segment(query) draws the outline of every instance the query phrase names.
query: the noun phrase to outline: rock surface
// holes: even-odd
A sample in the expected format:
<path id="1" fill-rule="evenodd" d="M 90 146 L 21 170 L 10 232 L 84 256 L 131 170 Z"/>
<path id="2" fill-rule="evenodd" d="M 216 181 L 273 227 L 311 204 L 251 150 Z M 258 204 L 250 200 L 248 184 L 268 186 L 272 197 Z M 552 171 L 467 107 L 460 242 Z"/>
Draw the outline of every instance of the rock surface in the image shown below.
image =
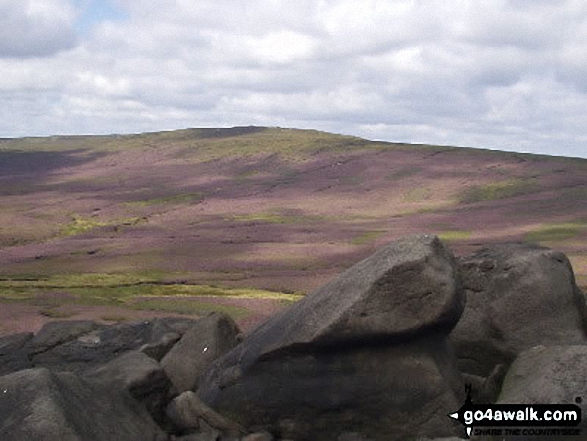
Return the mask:
<path id="1" fill-rule="evenodd" d="M 31 342 L 32 350 L 33 354 L 43 353 L 55 347 L 71 341 L 82 335 L 86 334 L 97 329 L 104 328 L 104 326 L 99 325 L 95 322 L 86 320 L 82 321 L 68 320 L 70 321 L 55 321 L 45 324 L 34 337 Z"/>
<path id="2" fill-rule="evenodd" d="M 162 357 L 173 345 L 174 338 L 184 330 L 197 322 L 193 319 L 177 319 L 170 317 L 108 326 L 89 321 L 70 321 L 66 320 L 49 322 L 29 341 L 20 349 L 20 359 L 24 363 L 23 367 L 45 367 L 56 370 L 80 373 L 91 370 L 108 362 L 127 352 L 142 348 L 148 354 Z M 0 354 L 0 372 L 7 373 L 22 369 L 18 363 L 5 361 Z"/>
<path id="3" fill-rule="evenodd" d="M 233 348 L 237 345 L 237 336 L 240 332 L 233 319 L 224 314 L 214 313 L 197 321 L 172 348 L 161 361 L 161 365 L 172 382 L 179 392 L 191 390 L 197 387 L 199 377 L 210 363 Z"/>
<path id="4" fill-rule="evenodd" d="M 1 337 L 0 338 L 0 375 L 3 375 L 32 367 L 28 354 L 27 344 L 33 337 L 33 333 L 20 333 Z"/>
<path id="5" fill-rule="evenodd" d="M 508 371 L 497 402 L 501 404 L 511 403 L 538 404 L 576 404 L 576 398 L 580 396 L 582 401 L 580 405 L 583 418 L 582 424 L 576 427 L 582 429 L 582 435 L 587 436 L 587 422 L 585 418 L 587 407 L 585 400 L 587 393 L 587 349 L 587 345 L 572 345 L 570 346 L 538 346 L 523 352 L 518 356 Z M 527 437 L 518 436 L 514 438 L 521 441 L 547 439 L 559 439 L 552 436 L 544 437 Z M 559 438 L 566 439 L 573 438 L 568 436 Z"/>
<path id="6" fill-rule="evenodd" d="M 180 339 L 181 335 L 175 332 L 168 332 L 161 337 L 157 340 L 151 343 L 147 343 L 142 346 L 139 350 L 143 353 L 157 361 L 161 361 L 162 359 Z"/>
<path id="7" fill-rule="evenodd" d="M 190 391 L 186 391 L 174 399 L 168 406 L 167 413 L 170 419 L 180 431 L 190 431 L 202 429 L 203 423 L 220 431 L 231 436 L 237 436 L 246 432 L 244 428 L 238 424 L 219 414 L 209 407 L 198 398 L 194 392 Z"/>
<path id="8" fill-rule="evenodd" d="M 103 387 L 82 379 L 71 373 L 55 373 L 43 368 L 25 370 L 0 377 L 0 439 L 15 441 L 150 441 L 164 441 L 168 438 L 156 425 L 145 410 L 140 407 L 128 394 Z"/>
<path id="9" fill-rule="evenodd" d="M 377 440 L 395 440 L 417 435 L 448 436 L 458 433 L 445 414 L 461 405 L 461 380 L 453 353 L 445 338 L 458 321 L 464 305 L 455 263 L 450 251 L 434 236 L 412 236 L 389 245 L 259 327 L 231 352 L 212 365 L 203 379 L 197 393 L 210 406 L 249 428 L 254 427 L 276 433 L 281 421 L 286 419 L 299 433 L 281 433 L 282 438 L 336 440 L 344 428 L 353 429 Z"/>
<path id="10" fill-rule="evenodd" d="M 160 424 L 164 424 L 164 410 L 172 395 L 172 385 L 159 363 L 142 352 L 131 351 L 86 374 L 85 377 L 126 391 L 134 398 L 145 406 L 153 418 Z"/>
<path id="11" fill-rule="evenodd" d="M 467 301 L 466 307 L 461 319 L 451 335 L 451 339 L 455 345 L 460 369 L 464 372 L 485 377 L 499 364 L 509 365 L 519 353 L 536 345 L 585 344 L 585 299 L 576 285 L 571 265 L 563 253 L 536 246 L 514 244 L 485 249 L 472 256 L 461 259 L 459 263 Z"/>

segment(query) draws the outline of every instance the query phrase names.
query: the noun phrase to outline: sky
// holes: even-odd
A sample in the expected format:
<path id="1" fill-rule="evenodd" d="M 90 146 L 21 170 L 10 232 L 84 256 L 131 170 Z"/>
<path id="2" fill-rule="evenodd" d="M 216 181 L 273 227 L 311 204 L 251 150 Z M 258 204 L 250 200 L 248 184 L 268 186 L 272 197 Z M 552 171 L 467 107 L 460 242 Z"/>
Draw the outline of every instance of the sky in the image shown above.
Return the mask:
<path id="1" fill-rule="evenodd" d="M 359 136 L 373 140 L 466 146 L 587 158 L 587 1 L 579 0 L 165 0 L 0 0 L 0 137 L 43 136 L 47 135 L 131 133 L 198 127 L 226 127 L 248 125 L 306 128 Z"/>

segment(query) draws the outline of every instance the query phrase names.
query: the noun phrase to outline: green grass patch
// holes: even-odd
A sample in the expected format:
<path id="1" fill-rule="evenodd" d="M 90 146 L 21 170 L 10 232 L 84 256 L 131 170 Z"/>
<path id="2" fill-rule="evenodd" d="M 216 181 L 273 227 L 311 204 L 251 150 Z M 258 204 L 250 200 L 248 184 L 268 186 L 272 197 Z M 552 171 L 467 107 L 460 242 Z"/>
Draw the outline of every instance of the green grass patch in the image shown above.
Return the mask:
<path id="1" fill-rule="evenodd" d="M 186 204 L 190 203 L 199 202 L 204 199 L 204 194 L 197 192 L 191 193 L 186 193 L 155 198 L 135 201 L 127 202 L 126 205 L 131 206 L 148 206 L 168 204 Z"/>
<path id="2" fill-rule="evenodd" d="M 340 178 L 339 177 L 339 181 L 340 185 L 347 186 L 357 186 L 363 183 L 364 182 L 364 178 L 359 176 L 344 176 Z"/>
<path id="3" fill-rule="evenodd" d="M 131 217 L 106 221 L 99 220 L 93 217 L 85 217 L 74 215 L 70 223 L 61 226 L 57 237 L 72 236 L 85 233 L 100 227 L 111 226 L 130 226 L 139 224 L 147 221 L 146 217 Z"/>
<path id="4" fill-rule="evenodd" d="M 127 316 L 119 315 L 105 315 L 100 317 L 101 320 L 109 322 L 118 323 L 125 322 L 130 320 Z"/>
<path id="5" fill-rule="evenodd" d="M 466 240 L 470 238 L 472 233 L 470 231 L 458 230 L 453 230 L 449 231 L 445 231 L 436 234 L 441 240 L 449 242 L 454 241 Z"/>
<path id="6" fill-rule="evenodd" d="M 63 226 L 58 234 L 61 236 L 71 236 L 81 234 L 92 230 L 96 228 L 109 225 L 108 223 L 97 220 L 98 219 L 74 216 L 72 220 L 69 224 Z"/>
<path id="7" fill-rule="evenodd" d="M 222 312 L 227 314 L 236 319 L 247 317 L 251 312 L 246 308 L 229 305 L 224 305 L 208 303 L 202 301 L 187 299 L 167 299 L 153 298 L 155 299 L 141 300 L 129 305 L 130 308 L 139 310 L 160 311 L 190 315 L 195 315 L 199 316 L 206 315 L 212 312 Z"/>
<path id="8" fill-rule="evenodd" d="M 154 283 L 164 279 L 164 273 L 152 271 L 147 273 L 136 273 L 132 274 L 114 273 L 88 273 L 58 274 L 39 277 L 26 274 L 10 276 L 6 276 L 0 279 L 0 289 L 10 287 L 24 287 L 37 289 L 52 288 L 63 288 L 88 287 L 114 287 L 124 285 L 134 285 L 142 283 Z"/>
<path id="9" fill-rule="evenodd" d="M 69 312 L 64 312 L 55 307 L 50 307 L 52 308 L 44 308 L 39 311 L 39 314 L 47 317 L 54 318 L 69 318 L 76 314 Z"/>
<path id="10" fill-rule="evenodd" d="M 235 179 L 240 180 L 246 180 L 246 179 L 254 176 L 260 174 L 260 171 L 258 170 L 248 170 L 250 171 L 245 171 L 237 174 L 235 177 Z"/>
<path id="11" fill-rule="evenodd" d="M 0 298 L 37 301 L 48 298 L 52 305 L 58 305 L 60 301 L 67 303 L 100 304 L 124 304 L 138 296 L 156 296 L 160 297 L 169 296 L 209 296 L 270 299 L 289 299 L 296 301 L 302 297 L 298 294 L 289 294 L 252 288 L 227 288 L 216 286 L 162 282 L 163 274 L 153 273 L 149 275 L 137 274 L 90 274 L 81 274 L 55 275 L 36 279 L 25 277 L 1 278 L 0 283 Z M 50 295 L 43 296 L 54 292 L 65 292 L 69 295 L 61 300 Z"/>
<path id="12" fill-rule="evenodd" d="M 409 202 L 420 202 L 426 200 L 430 198 L 432 193 L 430 189 L 422 187 L 410 189 L 403 193 L 402 197 L 404 201 Z"/>
<path id="13" fill-rule="evenodd" d="M 389 180 L 394 181 L 403 179 L 408 178 L 417 174 L 423 170 L 421 167 L 407 167 L 393 172 L 386 176 L 386 179 Z"/>
<path id="14" fill-rule="evenodd" d="M 62 318 L 70 316 L 58 309 L 62 306 L 69 305 L 98 306 L 113 306 L 124 308 L 196 315 L 203 315 L 215 311 L 224 312 L 237 319 L 245 316 L 251 312 L 245 308 L 206 302 L 206 297 L 218 297 L 269 299 L 276 300 L 283 304 L 292 304 L 304 296 L 299 293 L 288 294 L 251 288 L 225 288 L 216 286 L 183 284 L 157 284 L 153 277 L 138 275 L 110 274 L 79 274 L 69 275 L 53 276 L 38 280 L 0 279 L 0 303 L 23 303 L 42 307 L 40 313 L 51 318 Z M 105 316 L 104 320 L 116 322 L 124 320 L 124 316 Z"/>
<path id="15" fill-rule="evenodd" d="M 471 186 L 466 188 L 458 194 L 458 201 L 465 204 L 484 201 L 489 201 L 508 198 L 535 192 L 538 188 L 536 181 L 531 179 L 512 179 L 508 180 Z"/>
<path id="16" fill-rule="evenodd" d="M 227 220 L 239 222 L 260 222 L 282 224 L 291 223 L 295 223 L 300 220 L 292 216 L 287 216 L 280 214 L 276 213 L 264 212 L 258 213 L 251 213 L 239 215 L 234 215 L 227 218 Z"/>
<path id="17" fill-rule="evenodd" d="M 363 245 L 367 243 L 372 242 L 379 238 L 381 236 L 386 233 L 386 231 L 380 230 L 374 230 L 372 231 L 368 231 L 361 234 L 355 237 L 351 240 L 351 244 L 356 245 Z"/>
<path id="18" fill-rule="evenodd" d="M 587 222 L 582 222 L 578 223 L 568 223 L 544 225 L 539 229 L 529 232 L 524 235 L 524 240 L 531 242 L 549 242 L 562 241 L 573 238 L 580 234 L 587 229 Z"/>
<path id="19" fill-rule="evenodd" d="M 260 222 L 278 224 L 297 224 L 309 222 L 323 221 L 326 217 L 315 215 L 306 215 L 288 214 L 273 212 L 257 212 L 255 213 L 250 213 L 238 215 L 232 215 L 225 218 L 225 220 L 239 222 Z"/>
<path id="20" fill-rule="evenodd" d="M 564 199 L 576 200 L 584 203 L 585 200 L 587 200 L 587 186 L 578 187 L 566 188 L 560 190 L 560 197 Z"/>

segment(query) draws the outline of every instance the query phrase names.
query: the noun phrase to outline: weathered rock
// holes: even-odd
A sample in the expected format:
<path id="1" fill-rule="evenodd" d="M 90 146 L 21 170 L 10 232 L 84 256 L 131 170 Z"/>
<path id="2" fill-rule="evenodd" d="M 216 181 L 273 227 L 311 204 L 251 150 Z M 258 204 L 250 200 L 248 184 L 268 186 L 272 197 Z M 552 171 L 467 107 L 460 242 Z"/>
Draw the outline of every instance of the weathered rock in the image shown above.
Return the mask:
<path id="1" fill-rule="evenodd" d="M 576 285 L 571 265 L 563 253 L 532 245 L 505 245 L 483 250 L 472 256 L 461 259 L 460 265 L 467 302 L 463 315 L 450 337 L 455 345 L 461 371 L 485 377 L 499 364 L 509 365 L 520 352 L 536 345 L 573 344 L 585 344 L 585 300 Z"/>
<path id="2" fill-rule="evenodd" d="M 482 386 L 482 393 L 481 400 L 477 403 L 493 403 L 496 401 L 501 389 L 503 381 L 507 373 L 507 369 L 504 364 L 500 364 L 495 366 L 493 370 L 485 380 Z"/>
<path id="3" fill-rule="evenodd" d="M 572 345 L 570 346 L 537 346 L 521 353 L 513 363 L 507 373 L 497 403 L 502 404 L 512 403 L 517 404 L 576 404 L 576 397 L 582 397 L 582 403 L 580 404 L 582 415 L 587 415 L 587 406 L 585 400 L 587 396 L 587 346 L 583 345 Z M 543 437 L 530 437 L 516 436 L 515 439 L 520 441 L 548 439 L 560 439 L 553 436 Z M 587 422 L 583 416 L 583 422 L 578 427 L 582 430 L 583 440 L 587 433 Z M 566 436 L 561 439 L 575 438 Z"/>
<path id="4" fill-rule="evenodd" d="M 142 441 L 163 441 L 168 438 L 156 425 L 146 411 L 139 406 L 126 392 L 107 389 L 95 383 L 86 381 L 71 373 L 55 373 L 43 368 L 25 370 L 0 377 L 0 439 L 15 441 Z"/>
<path id="5" fill-rule="evenodd" d="M 0 376 L 23 369 L 31 368 L 32 366 L 28 356 L 28 350 L 26 346 L 33 337 L 33 333 L 20 333 L 1 337 L 0 338 Z"/>
<path id="6" fill-rule="evenodd" d="M 157 361 L 161 361 L 164 356 L 168 353 L 181 337 L 181 335 L 175 332 L 168 332 L 155 342 L 144 344 L 139 350 L 143 353 L 147 355 Z"/>
<path id="7" fill-rule="evenodd" d="M 473 402 L 477 404 L 491 404 L 495 402 L 499 393 L 502 383 L 507 371 L 506 366 L 502 364 L 498 364 L 494 369 L 487 377 L 483 377 L 471 374 L 463 373 L 463 380 L 465 384 L 470 384 L 472 387 L 472 392 L 471 397 Z"/>
<path id="8" fill-rule="evenodd" d="M 350 428 L 377 440 L 397 440 L 412 436 L 446 436 L 457 434 L 458 428 L 445 416 L 462 404 L 462 386 L 454 355 L 445 338 L 458 320 L 463 308 L 463 299 L 452 254 L 435 236 L 415 236 L 400 240 L 381 250 L 291 307 L 273 317 L 254 331 L 238 346 L 211 366 L 202 379 L 198 393 L 202 400 L 224 415 L 244 425 L 292 437 L 279 430 L 284 420 L 299 433 L 296 439 L 336 440 L 344 428 Z"/>
<path id="9" fill-rule="evenodd" d="M 339 436 L 337 441 L 371 441 L 370 439 L 359 433 L 355 432 L 345 432 Z"/>
<path id="10" fill-rule="evenodd" d="M 53 321 L 45 324 L 34 337 L 31 342 L 33 354 L 45 352 L 50 349 L 73 340 L 80 336 L 88 333 L 96 329 L 103 327 L 92 321 L 62 321 Z"/>
<path id="11" fill-rule="evenodd" d="M 224 441 L 217 434 L 213 433 L 195 433 L 187 435 L 174 438 L 177 441 Z"/>
<path id="12" fill-rule="evenodd" d="M 103 326 L 79 336 L 74 339 L 53 347 L 41 353 L 34 354 L 32 360 L 35 366 L 64 371 L 81 372 L 92 369 L 108 362 L 126 352 L 139 349 L 143 345 L 153 342 L 152 337 L 153 324 L 157 321 L 143 321 L 132 323 L 127 323 L 109 326 Z"/>
<path id="13" fill-rule="evenodd" d="M 190 328 L 161 361 L 164 370 L 175 386 L 180 392 L 191 390 L 197 387 L 199 377 L 204 370 L 213 361 L 223 355 L 237 345 L 236 337 L 240 331 L 234 321 L 226 314 L 214 313 L 199 320 Z"/>
<path id="14" fill-rule="evenodd" d="M 185 334 L 198 320 L 198 319 L 189 318 L 185 317 L 162 317 L 153 319 L 153 337 L 155 340 L 161 337 L 165 334 L 169 332 L 175 332 L 181 335 Z"/>
<path id="15" fill-rule="evenodd" d="M 29 332 L 21 333 L 0 337 L 0 356 L 7 355 L 15 351 L 21 350 L 27 342 L 28 342 L 33 338 L 34 334 Z"/>
<path id="16" fill-rule="evenodd" d="M 258 433 L 253 433 L 246 436 L 242 438 L 242 441 L 274 441 L 274 437 L 268 432 L 256 432 Z"/>
<path id="17" fill-rule="evenodd" d="M 167 409 L 167 414 L 170 419 L 180 431 L 193 431 L 198 429 L 202 430 L 202 422 L 213 428 L 229 435 L 239 435 L 245 433 L 244 429 L 238 424 L 219 414 L 209 407 L 198 398 L 194 392 L 186 391 L 171 401 Z"/>
<path id="18" fill-rule="evenodd" d="M 179 339 L 183 333 L 197 322 L 195 319 L 168 317 L 145 321 L 108 326 L 100 325 L 91 321 L 56 321 L 47 323 L 34 337 L 32 333 L 18 334 L 0 338 L 0 371 L 1 375 L 32 367 L 46 367 L 56 370 L 78 372 L 92 369 L 113 359 L 126 352 L 139 349 L 159 362 Z"/>
<path id="19" fill-rule="evenodd" d="M 111 386 L 126 390 L 138 401 L 144 404 L 151 415 L 158 422 L 163 424 L 165 408 L 171 396 L 172 384 L 157 361 L 139 351 L 131 351 L 86 374 L 86 378 L 102 382 Z"/>

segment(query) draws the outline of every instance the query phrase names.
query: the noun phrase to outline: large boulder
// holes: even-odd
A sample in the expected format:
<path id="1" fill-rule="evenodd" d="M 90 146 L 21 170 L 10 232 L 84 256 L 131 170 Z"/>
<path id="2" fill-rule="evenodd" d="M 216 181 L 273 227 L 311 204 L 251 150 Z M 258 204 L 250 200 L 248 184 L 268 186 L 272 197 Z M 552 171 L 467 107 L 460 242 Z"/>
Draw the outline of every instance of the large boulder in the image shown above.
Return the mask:
<path id="1" fill-rule="evenodd" d="M 460 318 L 464 305 L 455 263 L 451 253 L 435 236 L 424 235 L 404 238 L 384 248 L 353 267 L 334 280 L 267 321 L 246 337 L 242 343 L 211 366 L 203 377 L 196 394 L 208 405 L 251 430 L 266 430 L 282 438 L 334 440 L 343 432 L 358 432 L 376 440 L 398 440 L 416 436 L 450 436 L 461 432 L 445 415 L 462 405 L 462 386 L 454 355 L 445 338 Z"/>
<path id="2" fill-rule="evenodd" d="M 583 345 L 573 345 L 569 346 L 537 346 L 521 353 L 514 361 L 507 373 L 497 403 L 502 404 L 580 404 L 583 421 L 577 428 L 581 429 L 583 440 L 587 435 L 587 422 L 584 417 L 587 413 L 585 402 L 587 395 L 587 346 Z M 559 439 L 551 435 L 546 437 L 530 437 L 516 436 L 515 440 L 523 441 L 527 439 L 532 440 L 549 439 Z M 560 436 L 561 439 L 569 439 L 569 436 Z"/>
<path id="3" fill-rule="evenodd" d="M 499 365 L 509 366 L 518 353 L 537 345 L 576 344 L 585 344 L 585 299 L 576 285 L 571 265 L 563 253 L 534 245 L 512 244 L 483 249 L 472 256 L 463 258 L 459 262 L 466 298 L 466 307 L 461 319 L 451 335 L 458 356 L 460 369 L 470 374 L 486 377 Z"/>
<path id="4" fill-rule="evenodd" d="M 43 368 L 24 370 L 0 377 L 0 439 L 15 441 L 162 441 L 169 439 L 157 426 L 145 410 L 126 393 L 84 380 L 71 373 L 55 373 Z"/>
<path id="5" fill-rule="evenodd" d="M 161 360 L 161 364 L 167 375 L 179 392 L 191 390 L 197 387 L 199 377 L 204 370 L 213 361 L 226 353 L 237 345 L 238 328 L 233 319 L 229 315 L 218 313 L 212 313 L 196 322 Z"/>

